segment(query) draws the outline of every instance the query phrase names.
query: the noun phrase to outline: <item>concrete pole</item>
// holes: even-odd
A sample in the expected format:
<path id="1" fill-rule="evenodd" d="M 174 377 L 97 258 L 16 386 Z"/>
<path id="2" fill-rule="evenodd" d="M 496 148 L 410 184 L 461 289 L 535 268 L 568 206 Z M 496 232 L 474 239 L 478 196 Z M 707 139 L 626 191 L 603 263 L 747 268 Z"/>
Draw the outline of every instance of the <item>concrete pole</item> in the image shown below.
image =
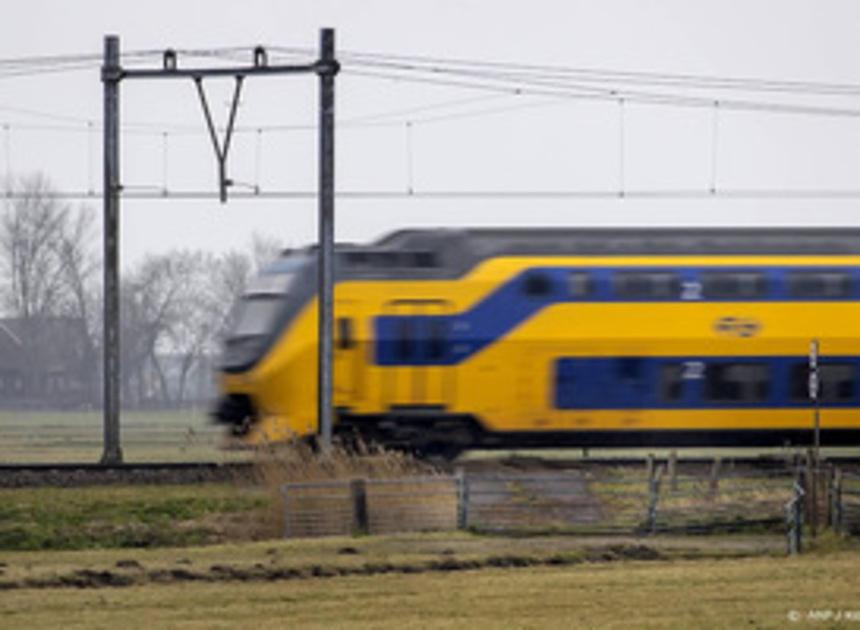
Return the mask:
<path id="1" fill-rule="evenodd" d="M 333 417 L 333 355 L 334 252 L 334 79 L 339 67 L 335 58 L 335 43 L 334 30 L 327 28 L 320 31 L 320 56 L 317 73 L 320 79 L 319 123 L 319 144 L 318 277 L 318 430 L 323 448 L 327 449 L 331 446 Z"/>
<path id="2" fill-rule="evenodd" d="M 106 35 L 104 42 L 104 64 L 102 70 L 102 80 L 104 88 L 104 114 L 103 129 L 104 151 L 104 188 L 103 192 L 104 222 L 104 260 L 103 391 L 103 421 L 104 439 L 101 463 L 107 465 L 120 464 L 123 458 L 120 443 L 119 405 L 120 401 L 119 274 L 119 88 L 121 76 L 119 37 Z"/>

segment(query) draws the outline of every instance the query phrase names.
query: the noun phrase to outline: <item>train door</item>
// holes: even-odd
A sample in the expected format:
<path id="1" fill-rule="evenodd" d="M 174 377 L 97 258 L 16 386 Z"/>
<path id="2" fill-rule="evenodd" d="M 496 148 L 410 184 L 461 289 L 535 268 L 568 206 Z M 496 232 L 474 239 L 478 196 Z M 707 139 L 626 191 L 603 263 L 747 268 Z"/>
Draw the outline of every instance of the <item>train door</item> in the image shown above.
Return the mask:
<path id="1" fill-rule="evenodd" d="M 383 406 L 391 408 L 440 409 L 450 404 L 452 379 L 452 370 L 445 360 L 449 351 L 450 325 L 445 315 L 451 311 L 447 302 L 438 300 L 399 300 L 387 303 L 384 313 L 387 321 L 383 342 L 386 348 L 382 384 Z"/>
<path id="2" fill-rule="evenodd" d="M 362 362 L 362 352 L 357 319 L 358 308 L 356 303 L 351 301 L 337 301 L 335 305 L 333 363 L 333 378 L 334 404 L 338 407 L 349 407 L 355 400 L 361 390 Z"/>

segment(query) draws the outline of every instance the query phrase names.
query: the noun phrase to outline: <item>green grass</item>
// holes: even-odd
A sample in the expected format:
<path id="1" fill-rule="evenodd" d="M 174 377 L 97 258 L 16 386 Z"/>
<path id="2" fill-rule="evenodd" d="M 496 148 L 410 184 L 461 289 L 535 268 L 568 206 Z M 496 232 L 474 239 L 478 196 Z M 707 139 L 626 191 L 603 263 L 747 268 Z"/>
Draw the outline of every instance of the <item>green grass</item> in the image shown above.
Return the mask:
<path id="1" fill-rule="evenodd" d="M 102 486 L 64 489 L 60 488 L 0 489 L 0 550 L 49 550 L 124 547 L 150 547 L 205 544 L 232 539 L 247 539 L 260 534 L 268 509 L 268 498 L 259 490 L 242 488 L 225 484 L 205 484 L 194 486 Z"/>
<path id="2" fill-rule="evenodd" d="M 0 463 L 81 462 L 97 462 L 102 454 L 102 416 L 100 412 L 62 412 L 0 411 Z M 211 423 L 205 409 L 164 411 L 122 411 L 121 416 L 121 437 L 125 460 L 133 462 L 162 461 L 220 461 L 245 457 L 240 453 L 220 450 L 224 429 Z"/>

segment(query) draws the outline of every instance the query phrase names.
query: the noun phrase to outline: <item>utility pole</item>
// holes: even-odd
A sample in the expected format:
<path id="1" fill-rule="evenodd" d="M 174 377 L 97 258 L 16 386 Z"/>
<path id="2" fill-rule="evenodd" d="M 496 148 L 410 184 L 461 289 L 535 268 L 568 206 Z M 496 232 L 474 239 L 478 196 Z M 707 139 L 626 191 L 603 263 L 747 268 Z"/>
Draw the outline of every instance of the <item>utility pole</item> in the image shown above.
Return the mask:
<path id="1" fill-rule="evenodd" d="M 103 390 L 103 426 L 104 436 L 101 463 L 107 465 L 121 464 L 123 458 L 120 442 L 119 407 L 120 403 L 119 272 L 119 87 L 121 77 L 119 37 L 107 36 L 104 42 L 104 63 L 101 75 L 104 93 L 104 123 L 103 127 L 104 177 L 103 202 L 104 255 Z"/>
<path id="2" fill-rule="evenodd" d="M 320 61 L 318 73 L 320 79 L 319 112 L 319 135 L 318 262 L 318 342 L 319 346 L 318 377 L 318 428 L 323 447 L 327 449 L 331 446 L 333 418 L 333 356 L 333 338 L 334 234 L 334 77 L 338 70 L 334 49 L 334 30 L 324 28 L 320 34 Z"/>
<path id="3" fill-rule="evenodd" d="M 186 68 L 180 66 L 177 52 L 171 49 L 164 51 L 162 68 L 121 68 L 119 38 L 111 35 L 105 38 L 102 77 L 104 88 L 104 450 L 101 462 L 105 464 L 121 464 L 119 411 L 120 375 L 119 352 L 119 197 L 121 189 L 119 173 L 119 84 L 124 79 L 191 79 L 195 84 L 217 160 L 220 200 L 226 203 L 229 187 L 234 184 L 228 177 L 227 160 L 243 82 L 247 77 L 288 74 L 315 74 L 320 78 L 319 107 L 319 223 L 317 263 L 318 271 L 318 431 L 325 449 L 331 444 L 333 416 L 332 379 L 334 267 L 334 80 L 340 68 L 335 56 L 334 29 L 327 28 L 320 31 L 320 57 L 314 64 L 269 65 L 267 51 L 262 47 L 254 48 L 250 66 Z M 219 138 L 206 97 L 203 80 L 208 77 L 232 77 L 235 81 L 233 100 L 223 141 Z"/>

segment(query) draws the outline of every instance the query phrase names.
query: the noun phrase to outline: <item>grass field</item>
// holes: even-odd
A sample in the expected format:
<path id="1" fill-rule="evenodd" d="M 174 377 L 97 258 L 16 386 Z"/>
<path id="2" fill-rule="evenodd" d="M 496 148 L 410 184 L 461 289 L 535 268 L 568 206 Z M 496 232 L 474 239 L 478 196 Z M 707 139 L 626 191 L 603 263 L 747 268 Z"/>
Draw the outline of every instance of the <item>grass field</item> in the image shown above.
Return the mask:
<path id="1" fill-rule="evenodd" d="M 0 489 L 0 550 L 53 550 L 110 547 L 149 547 L 209 544 L 229 540 L 248 540 L 278 533 L 277 525 L 271 522 L 268 494 L 260 488 L 226 484 L 202 484 L 171 486 L 98 486 L 75 488 L 42 488 Z"/>
<path id="2" fill-rule="evenodd" d="M 0 411 L 0 463 L 97 462 L 102 454 L 102 417 L 100 412 L 64 412 Z M 211 423 L 205 409 L 165 411 L 123 411 L 121 415 L 121 437 L 125 460 L 130 462 L 219 461 L 244 457 L 242 453 L 222 451 L 219 447 L 224 429 Z"/>
<path id="3" fill-rule="evenodd" d="M 118 486 L 0 490 L 0 628 L 255 628 L 418 628 L 719 627 L 784 627 L 790 611 L 854 611 L 860 608 L 860 540 L 823 535 L 805 557 L 786 558 L 784 535 L 760 535 L 607 537 L 558 535 L 509 536 L 454 532 L 280 540 L 271 497 L 263 487 L 237 484 L 202 484 L 182 486 Z"/>
<path id="4" fill-rule="evenodd" d="M 855 611 L 860 610 L 860 583 L 856 578 L 860 551 L 845 551 L 836 554 L 810 555 L 797 558 L 776 557 L 633 560 L 515 568 L 380 574 L 371 576 L 317 577 L 282 580 L 170 581 L 115 588 L 28 588 L 7 590 L 0 599 L 0 627 L 38 629 L 45 628 L 293 628 L 569 628 L 573 627 L 778 628 L 787 626 L 792 610 L 805 617 L 809 611 Z M 188 567 L 213 560 L 212 550 L 197 550 L 202 556 L 175 549 L 173 562 Z M 294 552 L 320 561 L 320 548 L 303 551 L 289 545 L 269 547 L 286 557 Z M 430 537 L 425 543 L 440 549 L 464 543 L 462 534 L 451 540 Z M 131 558 L 101 551 L 100 563 L 124 560 L 125 566 L 134 566 Z M 374 554 L 365 546 L 347 541 L 357 557 Z M 260 545 L 248 545 L 252 561 L 266 553 Z M 217 552 L 244 558 L 242 548 L 222 549 Z M 20 555 L 7 559 L 7 574 L 22 560 Z M 856 624 L 816 623 L 820 627 L 851 627 Z M 74 554 L 62 554 L 49 562 L 68 562 Z M 158 562 L 138 552 L 141 562 Z M 416 540 L 399 541 L 414 549 Z M 35 566 L 45 554 L 36 554 L 32 561 Z M 86 552 L 90 564 L 96 563 L 92 552 Z M 273 554 L 261 556 L 269 563 Z"/>

